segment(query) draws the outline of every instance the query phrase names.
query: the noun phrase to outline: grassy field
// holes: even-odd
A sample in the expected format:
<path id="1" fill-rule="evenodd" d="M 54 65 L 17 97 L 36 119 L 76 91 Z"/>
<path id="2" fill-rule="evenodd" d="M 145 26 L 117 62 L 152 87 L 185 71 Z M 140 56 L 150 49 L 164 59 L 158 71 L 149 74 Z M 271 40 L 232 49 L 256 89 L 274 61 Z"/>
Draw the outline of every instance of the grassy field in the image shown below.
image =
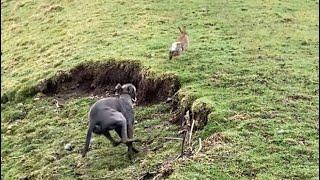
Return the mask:
<path id="1" fill-rule="evenodd" d="M 89 106 L 94 101 L 89 98 L 70 98 L 61 109 L 56 107 L 52 97 L 45 97 L 40 100 L 27 96 L 27 91 L 44 79 L 49 78 L 61 70 L 68 70 L 82 62 L 99 61 L 106 61 L 110 59 L 140 61 L 146 68 L 157 73 L 170 72 L 175 73 L 180 79 L 182 86 L 179 92 L 189 102 L 195 105 L 200 102 L 208 103 L 212 109 L 208 123 L 204 129 L 195 133 L 194 138 L 201 138 L 205 141 L 202 151 L 196 155 L 189 158 L 181 159 L 172 164 L 174 170 L 168 179 L 319 179 L 319 135 L 317 131 L 319 103 L 319 1 L 275 1 L 239 1 L 181 0 L 172 1 L 146 0 L 129 1 L 119 0 L 94 0 L 90 1 L 76 0 L 21 0 L 17 1 L 1 0 L 1 96 L 6 95 L 11 101 L 1 105 L 1 175 L 2 179 L 136 179 L 148 171 L 155 171 L 161 163 L 176 157 L 180 150 L 180 142 L 173 140 L 165 142 L 164 137 L 177 137 L 177 126 L 167 123 L 171 116 L 170 107 L 164 103 L 136 108 L 136 137 L 153 140 L 149 144 L 137 143 L 136 146 L 142 151 L 132 163 L 127 159 L 125 146 L 114 147 L 102 137 L 95 136 L 91 151 L 86 158 L 81 158 L 80 151 L 83 147 L 87 126 L 87 114 Z M 177 26 L 187 26 L 190 37 L 190 48 L 177 60 L 168 61 L 168 47 L 179 36 Z M 73 151 L 64 151 L 64 145 L 70 142 L 74 145 Z"/>

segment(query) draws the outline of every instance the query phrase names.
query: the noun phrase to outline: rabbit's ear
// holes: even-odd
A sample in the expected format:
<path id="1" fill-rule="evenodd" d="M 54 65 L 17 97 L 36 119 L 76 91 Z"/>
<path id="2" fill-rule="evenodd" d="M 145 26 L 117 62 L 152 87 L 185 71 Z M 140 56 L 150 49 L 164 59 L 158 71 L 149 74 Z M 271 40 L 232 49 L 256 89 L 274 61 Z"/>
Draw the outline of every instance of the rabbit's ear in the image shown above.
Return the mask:
<path id="1" fill-rule="evenodd" d="M 186 33 L 187 33 L 186 28 L 186 26 L 183 26 L 183 32 Z"/>
<path id="2" fill-rule="evenodd" d="M 178 28 L 181 34 L 182 32 L 183 34 L 183 31 L 179 26 Z"/>

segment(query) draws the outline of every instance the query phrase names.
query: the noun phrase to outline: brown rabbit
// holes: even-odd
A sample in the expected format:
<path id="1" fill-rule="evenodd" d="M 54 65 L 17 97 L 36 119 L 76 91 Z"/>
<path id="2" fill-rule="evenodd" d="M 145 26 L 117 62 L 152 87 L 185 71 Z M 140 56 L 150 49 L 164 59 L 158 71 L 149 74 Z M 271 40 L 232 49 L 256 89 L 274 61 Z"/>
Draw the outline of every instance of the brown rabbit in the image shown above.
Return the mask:
<path id="1" fill-rule="evenodd" d="M 178 28 L 180 32 L 180 36 L 177 40 L 177 42 L 172 43 L 171 48 L 169 50 L 169 58 L 171 61 L 172 57 L 176 57 L 180 56 L 180 54 L 184 51 L 186 51 L 189 45 L 189 39 L 188 34 L 185 27 L 182 30 L 179 26 Z"/>
<path id="2" fill-rule="evenodd" d="M 186 51 L 189 45 L 189 39 L 188 34 L 186 30 L 186 29 L 185 25 L 182 30 L 179 26 L 178 28 L 180 32 L 181 33 L 179 39 L 178 37 L 178 42 L 181 42 L 182 46 L 182 51 Z"/>

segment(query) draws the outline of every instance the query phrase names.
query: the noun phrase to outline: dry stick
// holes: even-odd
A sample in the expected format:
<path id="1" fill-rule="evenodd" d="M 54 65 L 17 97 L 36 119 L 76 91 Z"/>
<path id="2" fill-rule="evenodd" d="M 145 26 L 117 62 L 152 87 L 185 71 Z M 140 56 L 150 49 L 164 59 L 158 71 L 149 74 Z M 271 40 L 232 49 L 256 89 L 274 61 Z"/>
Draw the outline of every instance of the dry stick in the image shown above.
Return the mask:
<path id="1" fill-rule="evenodd" d="M 56 107 L 59 108 L 63 105 L 60 105 L 59 101 L 56 99 L 54 99 Z"/>
<path id="2" fill-rule="evenodd" d="M 201 151 L 202 147 L 201 137 L 200 139 L 199 137 L 199 147 L 195 154 L 197 154 Z"/>
<path id="3" fill-rule="evenodd" d="M 182 140 L 182 138 L 176 137 L 165 137 L 162 139 L 169 140 Z"/>
<path id="4" fill-rule="evenodd" d="M 192 150 L 191 141 L 193 129 L 195 121 L 192 119 L 192 123 L 191 127 L 188 141 L 190 142 L 188 142 L 189 148 L 191 145 L 191 152 Z"/>
<path id="5" fill-rule="evenodd" d="M 183 134 L 182 144 L 181 153 L 180 157 L 183 157 L 184 151 L 184 147 L 186 135 L 187 131 L 184 131 Z"/>
<path id="6" fill-rule="evenodd" d="M 159 174 L 158 174 L 151 180 L 156 180 L 157 178 L 161 176 L 160 172 Z"/>

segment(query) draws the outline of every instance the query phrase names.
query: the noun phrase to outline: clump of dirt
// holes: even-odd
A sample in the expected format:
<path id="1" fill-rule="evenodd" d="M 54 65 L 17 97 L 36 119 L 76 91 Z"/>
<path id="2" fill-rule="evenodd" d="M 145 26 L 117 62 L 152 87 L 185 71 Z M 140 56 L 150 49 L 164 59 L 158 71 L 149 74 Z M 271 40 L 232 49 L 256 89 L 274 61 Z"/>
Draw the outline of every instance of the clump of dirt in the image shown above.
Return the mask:
<path id="1" fill-rule="evenodd" d="M 178 124 L 182 127 L 186 122 L 186 116 L 188 111 L 188 119 L 195 122 L 194 123 L 194 130 L 200 130 L 204 128 L 208 121 L 208 115 L 212 112 L 212 108 L 210 107 L 205 103 L 200 103 L 193 101 L 192 101 L 185 106 L 181 105 L 181 100 L 176 100 L 172 102 L 173 114 L 171 120 L 170 118 L 170 122 L 174 124 Z"/>
<path id="2" fill-rule="evenodd" d="M 178 125 L 182 126 L 185 120 L 185 115 L 188 110 L 187 108 L 181 108 L 174 110 L 171 118 L 169 121 L 174 124 L 180 124 Z"/>
<path id="3" fill-rule="evenodd" d="M 118 83 L 122 84 L 131 83 L 137 87 L 137 104 L 145 104 L 156 103 L 165 100 L 179 90 L 180 86 L 180 82 L 176 76 L 172 74 L 168 74 L 156 75 L 141 68 L 141 63 L 129 61 L 119 62 L 111 61 L 109 62 L 92 62 L 79 65 L 72 69 L 68 72 L 62 71 L 58 73 L 54 76 L 40 83 L 36 88 L 36 92 L 41 92 L 49 96 L 53 96 L 65 99 L 72 97 L 97 96 L 109 96 L 110 94 L 114 94 L 114 88 Z"/>
<path id="4" fill-rule="evenodd" d="M 206 127 L 208 120 L 208 116 L 211 112 L 211 109 L 207 107 L 206 107 L 205 103 L 200 109 L 194 110 L 193 111 L 193 118 L 195 122 L 194 126 L 195 130 L 200 130 L 204 128 L 205 125 Z"/>

